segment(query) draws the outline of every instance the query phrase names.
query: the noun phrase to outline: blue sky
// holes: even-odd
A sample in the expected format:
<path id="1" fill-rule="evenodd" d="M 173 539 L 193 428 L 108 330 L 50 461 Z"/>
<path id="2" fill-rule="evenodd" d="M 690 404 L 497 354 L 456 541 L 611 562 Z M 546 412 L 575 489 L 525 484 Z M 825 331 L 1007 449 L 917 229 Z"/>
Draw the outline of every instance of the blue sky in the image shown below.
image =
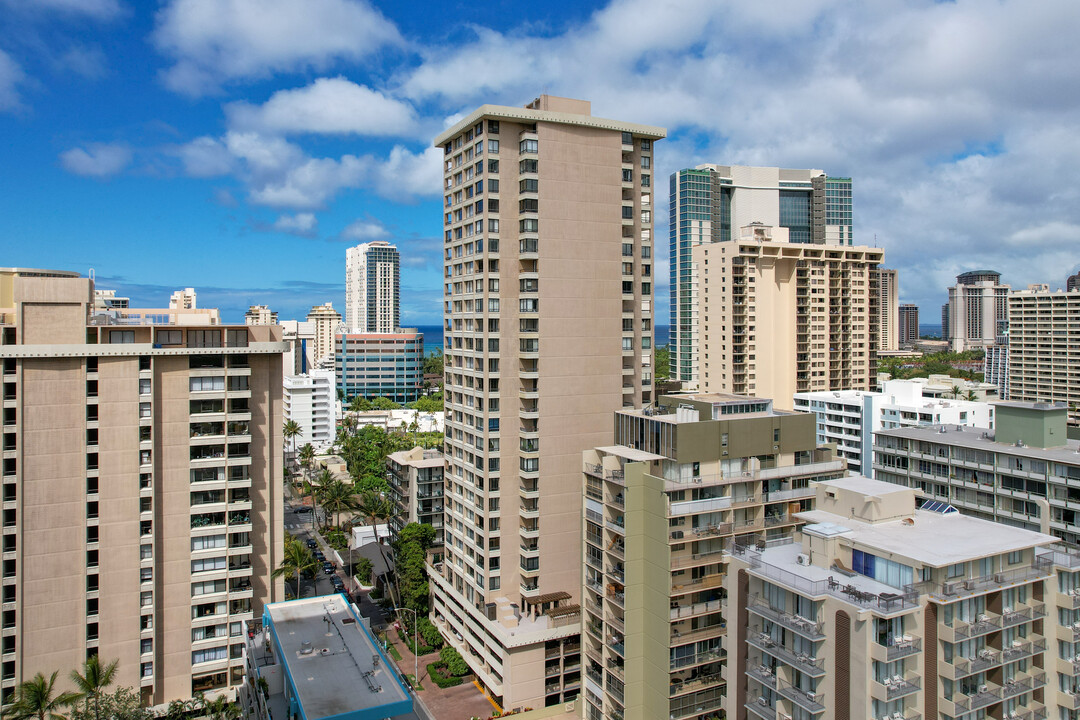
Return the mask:
<path id="1" fill-rule="evenodd" d="M 781 0 L 757 3 L 699 0 L 584 2 L 371 3 L 360 0 L 0 0 L 0 264 L 96 271 L 99 285 L 130 295 L 134 305 L 161 306 L 173 289 L 194 285 L 204 306 L 218 306 L 233 320 L 251 303 L 267 303 L 287 319 L 329 300 L 342 307 L 344 248 L 365 239 L 393 240 L 402 252 L 403 322 L 436 325 L 440 317 L 440 170 L 430 137 L 481 102 L 519 105 L 544 92 L 593 100 L 593 114 L 668 127 L 670 138 L 657 146 L 658 175 L 703 162 L 814 167 L 855 178 L 855 240 L 885 247 L 887 266 L 900 268 L 901 300 L 921 304 L 925 321 L 935 321 L 946 287 L 959 271 L 997 267 L 1015 287 L 1041 281 L 1058 288 L 1080 262 L 1080 133 L 1080 53 L 1072 31 L 1080 25 L 1080 4 L 1071 0 L 966 2 Z M 660 318 L 666 317 L 667 287 L 656 285 Z"/>

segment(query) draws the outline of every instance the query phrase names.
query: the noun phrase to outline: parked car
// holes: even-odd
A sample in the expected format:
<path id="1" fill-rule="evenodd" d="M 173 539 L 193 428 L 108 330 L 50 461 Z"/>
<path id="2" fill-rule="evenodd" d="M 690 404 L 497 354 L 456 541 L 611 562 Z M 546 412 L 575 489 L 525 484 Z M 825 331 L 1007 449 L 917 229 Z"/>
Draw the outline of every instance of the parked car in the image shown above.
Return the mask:
<path id="1" fill-rule="evenodd" d="M 312 508 L 306 506 L 302 506 L 295 509 L 295 514 L 306 514 L 312 512 Z"/>
<path id="2" fill-rule="evenodd" d="M 323 570 L 325 574 L 329 575 L 334 574 L 334 567 L 332 563 L 328 561 L 323 563 Z"/>
<path id="3" fill-rule="evenodd" d="M 321 562 L 326 562 L 326 558 L 324 554 L 320 549 L 316 549 L 313 554 L 316 559 Z"/>
<path id="4" fill-rule="evenodd" d="M 318 548 L 318 544 L 316 540 L 312 539 L 308 539 L 306 542 L 306 546 L 310 549 L 316 550 Z"/>

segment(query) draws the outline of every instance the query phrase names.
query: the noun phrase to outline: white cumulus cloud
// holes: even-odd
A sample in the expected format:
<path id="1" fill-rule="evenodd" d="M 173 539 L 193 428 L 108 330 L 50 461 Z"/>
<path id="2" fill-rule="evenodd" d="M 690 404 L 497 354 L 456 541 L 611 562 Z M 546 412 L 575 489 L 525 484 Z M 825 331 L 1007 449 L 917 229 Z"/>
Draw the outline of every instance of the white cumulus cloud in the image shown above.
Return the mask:
<path id="1" fill-rule="evenodd" d="M 390 236 L 390 232 L 379 222 L 375 220 L 358 219 L 344 228 L 341 233 L 342 239 L 351 240 L 358 242 L 368 242 L 383 239 Z"/>
<path id="2" fill-rule="evenodd" d="M 299 133 L 372 135 L 377 136 L 406 136 L 415 131 L 416 121 L 415 111 L 408 103 L 390 98 L 379 92 L 341 77 L 319 79 L 304 88 L 277 91 L 265 104 L 255 105 L 245 102 L 232 103 L 225 107 L 230 127 L 240 130 L 254 130 L 267 133 L 295 134 Z"/>
<path id="3" fill-rule="evenodd" d="M 17 86 L 25 80 L 25 74 L 19 64 L 9 55 L 0 49 L 0 112 L 16 110 L 22 107 Z"/>
<path id="4" fill-rule="evenodd" d="M 76 147 L 61 153 L 60 158 L 63 167 L 68 171 L 76 175 L 103 178 L 117 174 L 126 168 L 132 160 L 132 151 L 124 144 L 91 143 L 83 147 Z"/>
<path id="5" fill-rule="evenodd" d="M 162 73 L 166 86 L 180 93 L 197 96 L 216 91 L 224 82 L 268 77 L 274 73 L 326 68 L 335 61 L 358 61 L 385 47 L 398 45 L 403 42 L 395 26 L 376 9 L 362 0 L 197 0 L 171 0 L 158 12 L 153 38 L 156 48 L 175 63 Z"/>
<path id="6" fill-rule="evenodd" d="M 283 214 L 277 218 L 272 227 L 273 230 L 303 237 L 311 237 L 315 235 L 317 229 L 318 221 L 315 214 L 308 212 L 291 215 Z"/>

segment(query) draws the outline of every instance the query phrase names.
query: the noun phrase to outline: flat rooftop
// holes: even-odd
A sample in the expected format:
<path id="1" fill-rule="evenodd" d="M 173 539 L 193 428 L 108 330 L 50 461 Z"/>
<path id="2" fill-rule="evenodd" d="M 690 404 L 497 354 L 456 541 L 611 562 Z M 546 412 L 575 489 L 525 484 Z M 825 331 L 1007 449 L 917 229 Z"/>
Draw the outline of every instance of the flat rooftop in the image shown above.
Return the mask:
<path id="1" fill-rule="evenodd" d="M 917 510 L 907 518 L 871 523 L 821 510 L 797 513 L 797 517 L 811 524 L 828 524 L 836 526 L 830 534 L 850 540 L 862 549 L 907 558 L 919 564 L 934 567 L 943 567 L 994 555 L 1058 543 L 1059 539 L 1049 535 L 963 515 L 958 512 L 942 513 L 926 510 Z M 823 485 L 836 484 L 853 490 L 850 478 L 834 483 L 823 481 Z M 862 478 L 867 483 L 888 485 L 879 481 Z M 911 491 L 901 486 L 894 486 L 902 490 Z"/>
<path id="2" fill-rule="evenodd" d="M 1064 445 L 1052 448 L 1042 448 L 1027 446 L 1017 446 L 1011 443 L 997 442 L 991 432 L 977 428 L 968 427 L 958 430 L 956 425 L 945 424 L 916 427 L 905 427 L 888 430 L 875 431 L 875 436 L 879 435 L 911 439 L 988 451 L 1004 453 L 1080 466 L 1080 440 L 1066 440 Z M 946 432 L 940 432 L 943 426 Z"/>
<path id="3" fill-rule="evenodd" d="M 279 663 L 283 665 L 306 720 L 315 720 L 346 714 L 359 718 L 386 718 L 412 711 L 412 699 L 397 677 L 396 668 L 387 662 L 365 624 L 341 595 L 329 595 L 267 605 L 263 613 L 272 634 Z"/>
<path id="4" fill-rule="evenodd" d="M 882 481 L 859 475 L 855 475 L 833 480 L 824 480 L 817 483 L 818 486 L 833 487 L 857 492 L 872 498 L 881 498 L 894 494 L 909 493 L 912 489 L 897 484 Z"/>
<path id="5" fill-rule="evenodd" d="M 632 462 L 647 462 L 666 459 L 665 456 L 655 454 L 626 446 L 608 446 L 595 448 L 606 455 L 611 455 L 623 458 Z M 674 417 L 672 416 L 662 416 L 665 417 Z"/>

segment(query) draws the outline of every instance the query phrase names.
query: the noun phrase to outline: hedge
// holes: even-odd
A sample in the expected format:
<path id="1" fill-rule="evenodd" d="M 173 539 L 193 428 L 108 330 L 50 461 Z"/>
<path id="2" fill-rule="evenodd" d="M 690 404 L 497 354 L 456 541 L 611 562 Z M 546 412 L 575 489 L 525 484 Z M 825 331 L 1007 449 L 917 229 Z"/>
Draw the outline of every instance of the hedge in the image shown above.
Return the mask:
<path id="1" fill-rule="evenodd" d="M 440 688 L 447 688 L 456 686 L 462 684 L 463 677 L 443 677 L 439 671 L 446 672 L 446 663 L 441 661 L 437 661 L 427 664 L 427 672 L 432 681 Z"/>

